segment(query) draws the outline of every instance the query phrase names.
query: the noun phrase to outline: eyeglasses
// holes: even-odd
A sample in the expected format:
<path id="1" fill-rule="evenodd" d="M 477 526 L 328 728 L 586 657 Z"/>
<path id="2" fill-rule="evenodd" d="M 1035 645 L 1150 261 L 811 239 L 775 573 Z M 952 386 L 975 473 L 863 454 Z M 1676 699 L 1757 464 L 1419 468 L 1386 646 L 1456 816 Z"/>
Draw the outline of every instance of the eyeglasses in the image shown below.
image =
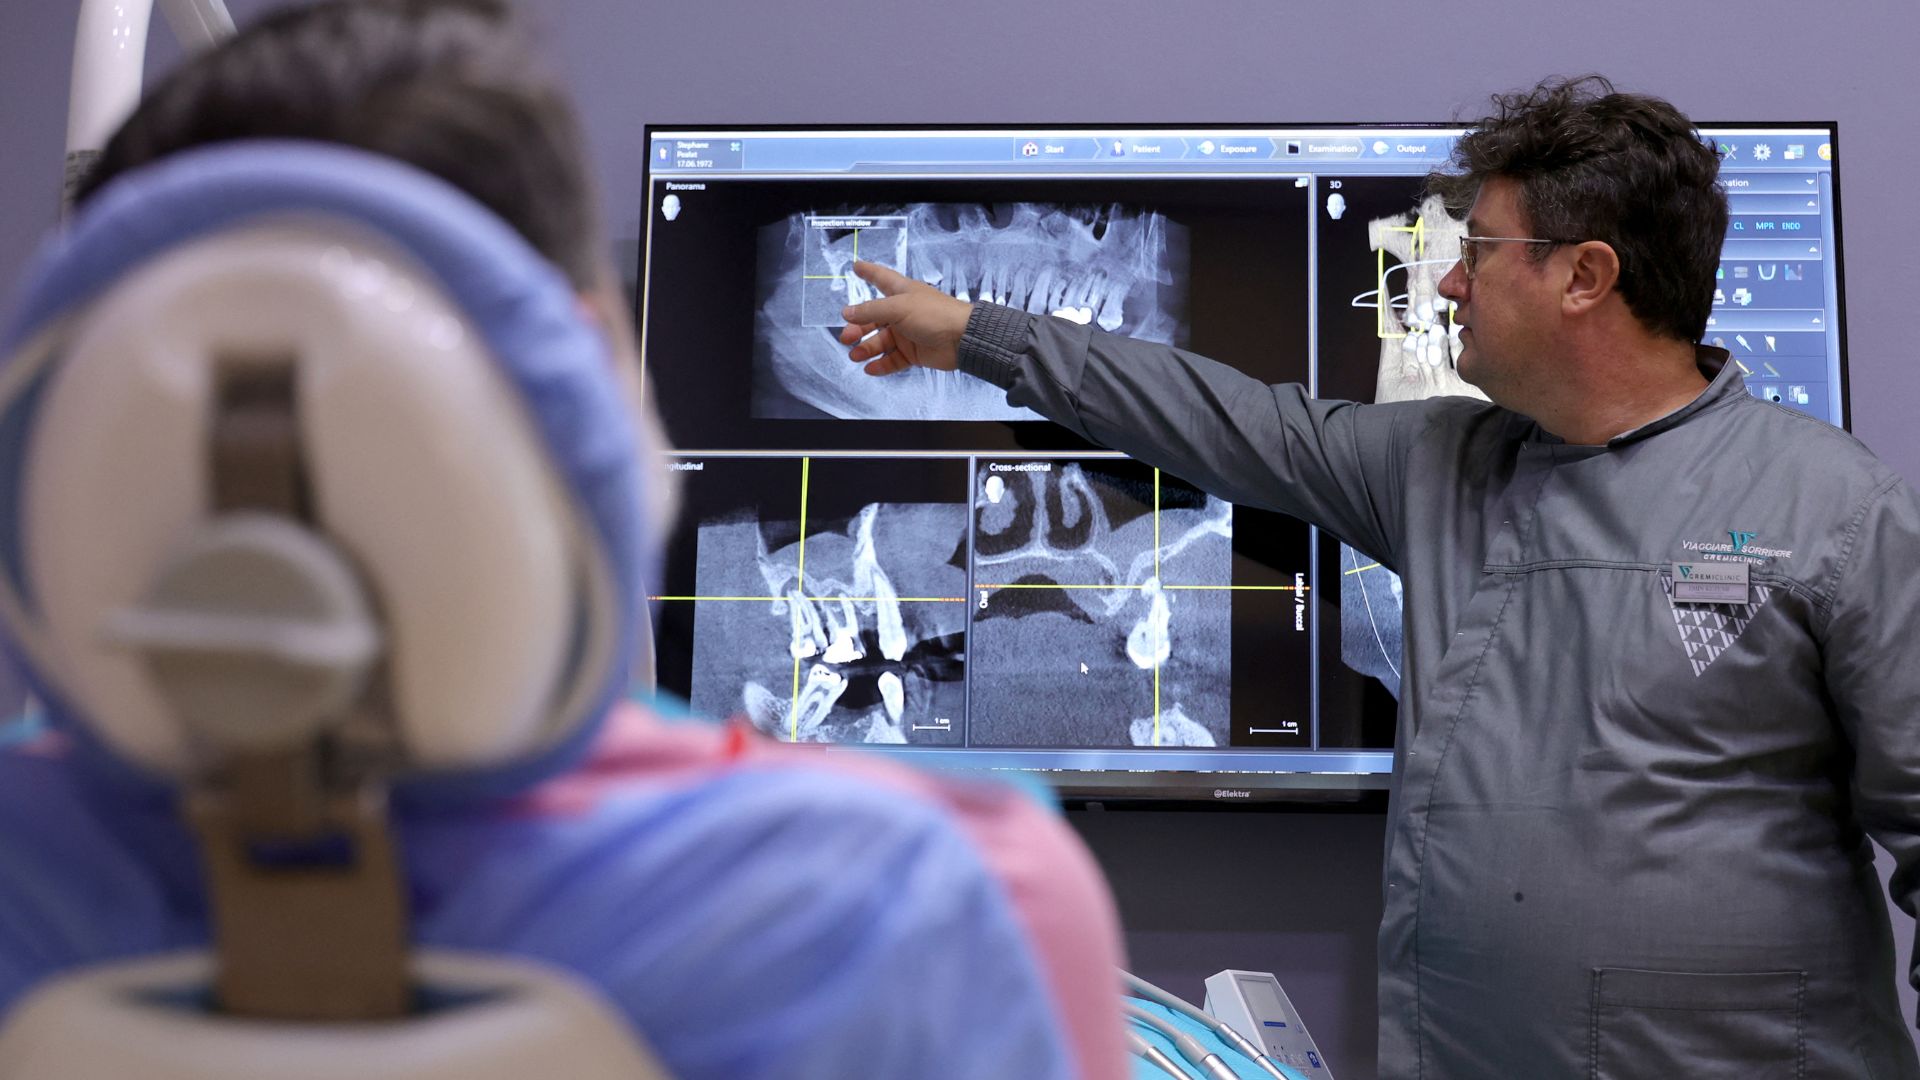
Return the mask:
<path id="1" fill-rule="evenodd" d="M 1557 246 L 1568 242 L 1551 239 L 1481 236 L 1463 236 L 1460 241 L 1460 261 L 1468 280 L 1474 277 L 1479 254 L 1478 246 L 1482 244 L 1501 243 L 1514 243 Z"/>

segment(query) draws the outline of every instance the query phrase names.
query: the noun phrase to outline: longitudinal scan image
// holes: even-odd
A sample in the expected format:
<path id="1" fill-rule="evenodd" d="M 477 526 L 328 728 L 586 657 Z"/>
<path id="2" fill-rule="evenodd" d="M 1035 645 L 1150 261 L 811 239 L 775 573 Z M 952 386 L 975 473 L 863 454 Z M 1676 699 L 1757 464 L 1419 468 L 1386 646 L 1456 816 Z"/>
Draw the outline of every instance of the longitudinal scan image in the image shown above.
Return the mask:
<path id="1" fill-rule="evenodd" d="M 787 741 L 954 744 L 963 735 L 965 646 L 966 463 L 945 458 L 874 462 L 824 458 L 718 458 L 678 462 L 694 520 L 691 586 L 692 647 L 689 695 L 694 710 L 711 715 L 744 715 L 761 731 Z"/>

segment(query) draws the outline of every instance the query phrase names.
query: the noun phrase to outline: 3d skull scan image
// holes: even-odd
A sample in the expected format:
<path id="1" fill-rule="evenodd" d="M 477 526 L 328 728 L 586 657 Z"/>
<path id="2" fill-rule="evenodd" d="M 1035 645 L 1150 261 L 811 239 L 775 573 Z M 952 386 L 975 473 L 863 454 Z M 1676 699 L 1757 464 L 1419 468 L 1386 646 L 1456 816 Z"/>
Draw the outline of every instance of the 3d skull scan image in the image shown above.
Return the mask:
<path id="1" fill-rule="evenodd" d="M 972 684 L 970 733 L 975 745 L 1096 747 L 1225 745 L 1229 726 L 1230 593 L 1223 589 L 1231 574 L 1232 506 L 1163 475 L 1156 506 L 1153 471 L 1133 461 L 987 461 L 976 475 L 973 623 L 970 658 Z"/>
<path id="2" fill-rule="evenodd" d="M 1368 249 L 1383 254 L 1376 290 L 1353 297 L 1352 307 L 1375 310 L 1379 343 L 1379 360 L 1374 401 L 1382 403 L 1453 395 L 1487 399 L 1482 391 L 1458 377 L 1453 361 L 1459 350 L 1459 329 L 1451 318 L 1452 302 L 1439 295 L 1438 283 L 1459 258 L 1460 239 L 1466 232 L 1464 224 L 1450 217 L 1439 197 L 1428 195 L 1415 210 L 1368 221 Z"/>
<path id="3" fill-rule="evenodd" d="M 928 203 L 836 213 L 795 213 L 760 230 L 751 414 L 758 419 L 1038 420 L 1036 413 L 1006 405 L 1001 389 L 957 373 L 915 369 L 884 379 L 871 378 L 849 360 L 837 337 L 843 307 L 878 295 L 850 269 L 857 258 L 882 263 L 966 301 L 979 300 L 1065 318 L 1141 339 L 1179 346 L 1187 334 L 1187 230 L 1159 212 L 1116 205 L 1089 207 L 1021 202 L 1008 204 Z"/>

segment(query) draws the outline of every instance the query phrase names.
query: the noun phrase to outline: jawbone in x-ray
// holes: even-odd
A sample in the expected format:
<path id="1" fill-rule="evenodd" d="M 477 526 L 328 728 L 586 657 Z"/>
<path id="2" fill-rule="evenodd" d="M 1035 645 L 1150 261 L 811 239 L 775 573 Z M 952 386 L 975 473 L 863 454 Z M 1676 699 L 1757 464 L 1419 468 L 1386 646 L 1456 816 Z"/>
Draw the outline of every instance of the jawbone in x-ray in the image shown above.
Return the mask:
<path id="1" fill-rule="evenodd" d="M 1438 283 L 1458 259 L 1464 224 L 1450 217 L 1440 197 L 1428 195 L 1414 211 L 1370 220 L 1368 227 L 1369 248 L 1380 255 L 1378 289 L 1355 297 L 1351 306 L 1374 311 L 1380 348 L 1375 402 L 1415 401 L 1438 396 L 1467 396 L 1486 400 L 1485 394 L 1459 377 L 1454 363 L 1460 349 L 1459 328 L 1452 318 L 1452 302 L 1439 295 Z M 1341 548 L 1342 661 L 1355 670 L 1378 678 L 1396 698 L 1400 696 L 1402 647 L 1402 584 L 1397 575 L 1345 543 Z"/>
<path id="2" fill-rule="evenodd" d="M 865 505 L 849 520 L 809 525 L 802 552 L 799 523 L 761 521 L 747 513 L 700 524 L 695 574 L 702 597 L 760 596 L 772 599 L 701 602 L 695 618 L 691 704 L 695 712 L 710 715 L 745 714 L 758 729 L 783 741 L 958 744 L 964 708 L 965 569 L 955 553 L 965 548 L 966 510 L 961 504 L 875 503 Z"/>
<path id="3" fill-rule="evenodd" d="M 1184 345 L 1187 333 L 1187 233 L 1160 212 L 1114 205 L 1092 208 L 1026 202 L 1009 204 L 929 203 L 842 213 L 796 213 L 761 230 L 758 247 L 758 296 L 751 412 L 755 418 L 890 420 L 1041 420 L 1037 413 L 1006 405 L 1004 390 L 960 373 L 917 368 L 882 379 L 865 375 L 838 340 L 842 308 L 878 295 L 851 271 L 856 258 L 882 263 L 964 300 L 980 300 L 1052 315 L 1161 344 Z"/>
<path id="4" fill-rule="evenodd" d="M 1231 572 L 1232 505 L 1164 477 L 1156 515 L 1152 472 L 1134 462 L 984 462 L 976 474 L 971 736 L 975 745 L 1089 747 L 1226 745 L 1229 732 L 1230 593 L 1213 587 L 1228 583 Z"/>

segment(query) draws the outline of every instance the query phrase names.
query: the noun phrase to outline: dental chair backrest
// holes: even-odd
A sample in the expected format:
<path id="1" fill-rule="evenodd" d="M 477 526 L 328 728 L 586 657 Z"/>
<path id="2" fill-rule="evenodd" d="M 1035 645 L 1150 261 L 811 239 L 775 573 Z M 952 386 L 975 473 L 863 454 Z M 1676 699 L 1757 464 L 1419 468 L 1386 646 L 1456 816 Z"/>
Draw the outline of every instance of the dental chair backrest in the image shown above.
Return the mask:
<path id="1" fill-rule="evenodd" d="M 0 1077 L 48 1077 L 629 1077 L 661 1075 L 641 1041 L 594 991 L 565 973 L 502 957 L 441 954 L 409 947 L 406 892 L 388 808 L 501 797 L 576 761 L 623 685 L 644 617 L 649 487 L 606 344 L 563 276 L 499 219 L 447 184 L 388 159 L 322 144 L 253 141 L 184 152 L 110 184 L 42 254 L 9 327 L 0 379 L 0 608 L 11 642 L 79 767 L 130 791 L 170 787 L 202 844 L 213 948 L 86 969 L 37 987 L 0 1028 Z"/>

